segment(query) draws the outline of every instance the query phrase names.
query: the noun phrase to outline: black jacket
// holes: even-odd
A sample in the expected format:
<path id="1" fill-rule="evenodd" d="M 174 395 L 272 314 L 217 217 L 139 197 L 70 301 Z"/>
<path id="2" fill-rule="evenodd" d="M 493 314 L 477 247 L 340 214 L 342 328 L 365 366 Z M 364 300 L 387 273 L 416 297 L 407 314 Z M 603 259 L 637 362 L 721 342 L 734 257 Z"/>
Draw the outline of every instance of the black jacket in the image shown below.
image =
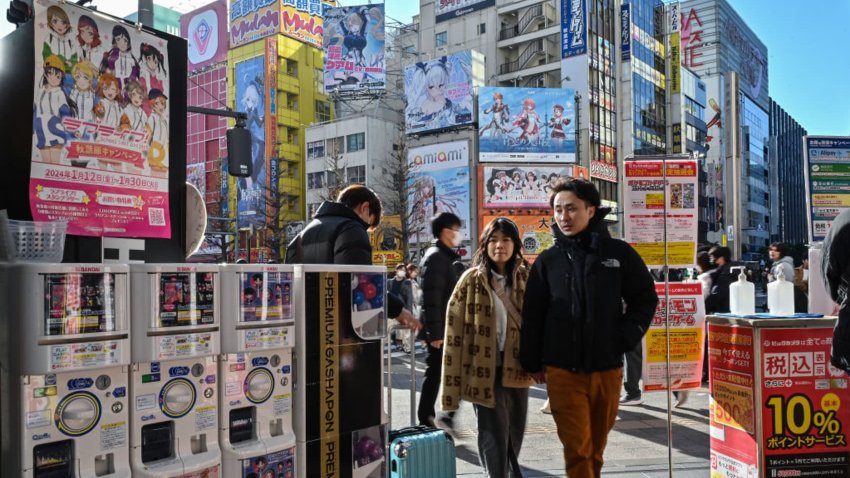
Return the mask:
<path id="1" fill-rule="evenodd" d="M 423 336 L 428 342 L 444 339 L 445 318 L 450 298 L 459 277 L 453 263 L 461 258 L 456 252 L 438 240 L 434 240 L 431 247 L 427 249 L 420 264 L 420 273 L 422 289 L 422 308 L 421 319 L 423 323 Z"/>
<path id="2" fill-rule="evenodd" d="M 731 262 L 727 262 L 722 266 L 716 268 L 710 273 L 712 286 L 708 296 L 705 301 L 706 314 L 723 313 L 728 313 L 731 311 L 730 304 L 730 288 L 731 284 L 737 281 L 737 275 L 730 270 L 735 264 Z"/>
<path id="3" fill-rule="evenodd" d="M 372 249 L 367 230 L 368 226 L 353 210 L 340 203 L 325 201 L 320 205 L 313 219 L 287 247 L 285 264 L 329 264 L 352 265 L 372 265 Z M 404 303 L 397 294 L 388 293 L 387 310 L 389 317 L 394 318 L 400 314 Z"/>
<path id="4" fill-rule="evenodd" d="M 824 279 L 831 297 L 840 307 L 838 317 L 833 336 L 831 363 L 838 368 L 850 373 L 850 296 L 850 248 L 850 210 L 844 210 L 834 221 L 823 243 L 823 259 L 822 264 Z"/>
<path id="5" fill-rule="evenodd" d="M 611 238 L 601 218 L 607 213 L 600 207 L 580 247 L 583 254 L 583 274 L 578 278 L 574 272 L 569 240 L 555 224 L 552 228 L 557 243 L 539 255 L 533 265 L 526 288 L 523 307 L 520 352 L 520 363 L 529 372 L 538 372 L 548 365 L 579 372 L 597 372 L 622 367 L 624 353 L 633 350 L 646 332 L 655 313 L 658 300 L 653 279 L 643 261 L 634 249 L 625 242 Z M 584 304 L 576 298 L 582 295 L 586 298 Z"/>

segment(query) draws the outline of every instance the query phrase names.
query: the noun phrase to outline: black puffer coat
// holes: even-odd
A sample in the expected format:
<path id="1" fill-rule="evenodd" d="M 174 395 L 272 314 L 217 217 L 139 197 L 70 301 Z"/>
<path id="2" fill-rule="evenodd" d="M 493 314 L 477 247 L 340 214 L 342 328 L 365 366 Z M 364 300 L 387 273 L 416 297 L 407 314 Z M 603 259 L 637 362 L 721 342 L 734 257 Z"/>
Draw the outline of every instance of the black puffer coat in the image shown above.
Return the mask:
<path id="1" fill-rule="evenodd" d="M 831 363 L 838 368 L 850 373 L 850 210 L 844 210 L 833 222 L 823 244 L 823 260 L 822 264 L 824 277 L 830 296 L 840 307 L 837 324 L 834 331 Z"/>
<path id="2" fill-rule="evenodd" d="M 421 319 L 423 323 L 423 329 L 421 336 L 427 341 L 443 340 L 448 303 L 459 277 L 457 270 L 453 264 L 461 258 L 456 252 L 438 240 L 434 240 L 425 253 L 421 262 L 420 271 L 422 290 L 422 308 Z"/>
<path id="3" fill-rule="evenodd" d="M 335 202 L 325 201 L 319 207 L 314 218 L 294 240 L 288 245 L 285 263 L 320 264 L 372 265 L 372 250 L 367 230 L 368 226 L 353 210 L 342 204 Z"/>

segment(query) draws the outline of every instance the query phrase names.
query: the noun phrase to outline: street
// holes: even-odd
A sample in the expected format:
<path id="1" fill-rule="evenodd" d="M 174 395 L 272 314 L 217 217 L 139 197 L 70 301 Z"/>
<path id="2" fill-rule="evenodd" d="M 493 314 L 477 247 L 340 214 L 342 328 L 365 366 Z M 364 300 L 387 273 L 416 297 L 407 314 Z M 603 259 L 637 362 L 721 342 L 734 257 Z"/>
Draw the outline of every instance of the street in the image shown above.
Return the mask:
<path id="1" fill-rule="evenodd" d="M 616 425 L 610 435 L 605 457 L 603 476 L 656 477 L 669 476 L 667 465 L 668 458 L 666 413 L 667 401 L 666 393 L 644 394 L 644 404 L 637 406 L 621 407 Z M 704 388 L 692 393 L 684 407 L 673 411 L 673 462 L 676 477 L 705 477 L 709 466 L 708 390 Z M 565 477 L 562 449 L 552 417 L 539 411 L 546 399 L 545 386 L 530 389 L 528 417 L 525 438 L 519 458 L 524 477 Z M 476 419 L 471 405 L 464 402 L 455 418 L 459 438 L 456 442 L 457 460 L 457 476 L 480 476 L 483 471 L 478 462 L 476 439 Z M 392 353 L 392 429 L 410 426 L 410 356 L 400 351 Z M 416 357 L 417 405 L 419 388 L 423 379 L 426 352 L 419 348 Z"/>

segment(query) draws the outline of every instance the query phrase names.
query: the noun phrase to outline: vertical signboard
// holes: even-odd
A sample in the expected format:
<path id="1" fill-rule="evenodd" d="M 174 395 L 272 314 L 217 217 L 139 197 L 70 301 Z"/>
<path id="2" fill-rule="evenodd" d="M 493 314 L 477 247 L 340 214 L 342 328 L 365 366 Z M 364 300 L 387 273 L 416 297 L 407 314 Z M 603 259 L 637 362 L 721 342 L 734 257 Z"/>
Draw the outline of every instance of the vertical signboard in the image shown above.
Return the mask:
<path id="1" fill-rule="evenodd" d="M 681 69 L 680 46 L 680 32 L 675 32 L 670 35 L 670 53 L 671 57 L 670 64 L 670 75 L 671 89 L 672 93 L 681 93 Z"/>
<path id="2" fill-rule="evenodd" d="M 230 47 L 234 48 L 263 38 L 276 33 L 280 31 L 280 0 L 232 0 L 230 6 Z"/>
<path id="3" fill-rule="evenodd" d="M 265 88 L 267 100 L 264 105 L 264 116 L 268 119 L 265 125 L 265 146 L 264 150 L 266 167 L 268 174 L 266 193 L 266 214 L 268 223 L 276 225 L 278 209 L 282 206 L 278 198 L 279 166 L 277 140 L 277 132 L 276 109 L 278 46 L 276 35 L 265 39 Z"/>
<path id="4" fill-rule="evenodd" d="M 723 77 L 719 75 L 707 78 L 705 82 L 707 102 L 709 107 L 705 109 L 705 114 L 707 133 L 705 140 L 705 166 L 707 177 L 707 191 L 708 203 L 706 220 L 708 224 L 707 241 L 715 243 L 721 243 L 727 223 L 725 215 L 725 186 L 724 179 L 725 151 L 723 119 L 724 91 Z"/>
<path id="5" fill-rule="evenodd" d="M 625 3 L 621 5 L 620 16 L 620 24 L 621 50 L 621 58 L 623 62 L 630 61 L 631 45 L 631 37 L 630 4 Z"/>
<path id="6" fill-rule="evenodd" d="M 228 20 L 226 0 L 220 0 L 180 16 L 180 25 L 181 37 L 188 39 L 188 68 L 190 72 L 218 62 L 226 61 L 228 46 L 227 28 Z"/>
<path id="7" fill-rule="evenodd" d="M 561 0 L 561 39 L 562 59 L 568 58 L 587 53 L 587 35 L 586 12 L 585 0 Z"/>
<path id="8" fill-rule="evenodd" d="M 841 212 L 850 207 L 850 137 L 805 136 L 804 141 L 804 151 L 808 206 L 807 211 L 810 242 L 823 241 L 833 221 Z"/>
<path id="9" fill-rule="evenodd" d="M 323 26 L 323 4 L 322 0 L 281 0 L 280 10 L 281 16 L 281 33 L 285 35 L 310 45 L 318 48 L 322 46 Z"/>
<path id="10" fill-rule="evenodd" d="M 92 236 L 171 238 L 168 192 L 169 162 L 169 94 L 167 41 L 100 16 L 93 18 L 91 11 L 69 3 L 45 0 L 35 3 L 33 125 L 29 201 L 33 219 L 37 221 L 67 221 L 69 234 Z M 97 31 L 112 33 L 109 46 L 97 41 Z M 74 28 L 81 28 L 94 34 L 78 37 Z M 134 64 L 128 58 L 144 60 Z"/>
<path id="11" fill-rule="evenodd" d="M 385 36 L 384 25 L 384 4 L 331 8 L 326 11 L 324 19 L 323 46 L 325 54 L 324 77 L 325 92 L 330 93 L 336 91 L 346 91 L 355 92 L 381 90 L 386 88 Z"/>
<path id="12" fill-rule="evenodd" d="M 249 226 L 264 227 L 266 222 L 266 196 L 268 188 L 267 183 L 268 176 L 266 155 L 267 151 L 266 140 L 267 134 L 265 124 L 267 120 L 266 114 L 265 57 L 261 55 L 236 64 L 235 69 L 236 107 L 247 114 L 246 128 L 251 132 L 251 152 L 252 172 L 251 176 L 237 179 L 238 224 L 240 228 Z"/>
<path id="13" fill-rule="evenodd" d="M 625 192 L 623 201 L 625 210 L 625 240 L 633 246 L 648 266 L 692 267 L 695 263 L 698 234 L 698 163 L 694 160 L 669 160 L 665 161 L 625 161 Z M 666 184 L 663 170 L 666 164 Z M 667 252 L 667 261 L 665 261 L 665 243 Z"/>

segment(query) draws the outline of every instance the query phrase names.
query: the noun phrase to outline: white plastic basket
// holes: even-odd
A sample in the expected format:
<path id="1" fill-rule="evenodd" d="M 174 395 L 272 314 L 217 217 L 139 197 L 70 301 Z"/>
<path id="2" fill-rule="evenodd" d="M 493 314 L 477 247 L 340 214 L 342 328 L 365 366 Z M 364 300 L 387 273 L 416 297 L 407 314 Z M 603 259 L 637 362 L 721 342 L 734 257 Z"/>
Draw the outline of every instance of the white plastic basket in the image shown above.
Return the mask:
<path id="1" fill-rule="evenodd" d="M 10 220 L 8 222 L 9 233 L 12 239 L 12 252 L 13 260 L 24 262 L 40 262 L 57 263 L 62 262 L 67 224 L 66 222 L 41 222 Z"/>

